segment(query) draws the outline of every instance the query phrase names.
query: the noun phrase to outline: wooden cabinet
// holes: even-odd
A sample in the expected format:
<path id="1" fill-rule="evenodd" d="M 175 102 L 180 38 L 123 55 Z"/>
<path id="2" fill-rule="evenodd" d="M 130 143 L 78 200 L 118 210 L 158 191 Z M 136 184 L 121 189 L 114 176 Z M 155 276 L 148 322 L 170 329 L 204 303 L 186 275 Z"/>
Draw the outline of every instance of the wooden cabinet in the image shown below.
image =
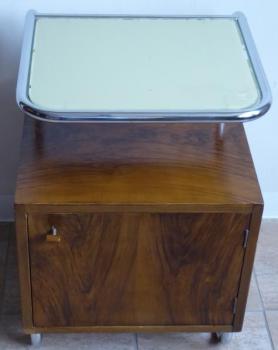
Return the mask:
<path id="1" fill-rule="evenodd" d="M 31 215 L 28 222 L 29 236 L 33 318 L 35 326 L 46 327 L 56 326 L 125 325 L 173 325 L 220 324 L 231 325 L 233 320 L 233 304 L 237 295 L 240 275 L 244 254 L 243 243 L 245 230 L 249 222 L 249 216 L 240 214 L 176 214 L 96 213 L 98 214 Z M 48 242 L 46 238 L 52 226 L 56 227 L 59 240 Z"/>
<path id="2" fill-rule="evenodd" d="M 63 125 L 43 124 L 27 119 L 25 123 L 21 162 L 18 174 L 16 201 L 18 254 L 24 330 L 28 333 L 66 331 L 236 331 L 241 330 L 262 210 L 262 199 L 242 126 L 238 125 L 227 126 L 223 140 L 217 139 L 216 125 L 169 125 L 165 126 L 137 125 Z"/>

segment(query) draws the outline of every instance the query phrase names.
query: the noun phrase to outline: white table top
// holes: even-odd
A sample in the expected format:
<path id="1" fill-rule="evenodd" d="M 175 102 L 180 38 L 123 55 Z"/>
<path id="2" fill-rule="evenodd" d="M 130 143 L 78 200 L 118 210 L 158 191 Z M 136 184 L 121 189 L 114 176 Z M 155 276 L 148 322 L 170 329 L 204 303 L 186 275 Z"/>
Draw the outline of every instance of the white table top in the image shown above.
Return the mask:
<path id="1" fill-rule="evenodd" d="M 145 18 L 59 17 L 43 16 L 36 18 L 30 58 L 30 68 L 27 94 L 32 104 L 45 111 L 66 112 L 95 112 L 106 113 L 121 112 L 125 113 L 150 112 L 178 113 L 182 111 L 231 111 L 251 108 L 256 105 L 261 98 L 260 88 L 237 21 L 232 18 Z"/>

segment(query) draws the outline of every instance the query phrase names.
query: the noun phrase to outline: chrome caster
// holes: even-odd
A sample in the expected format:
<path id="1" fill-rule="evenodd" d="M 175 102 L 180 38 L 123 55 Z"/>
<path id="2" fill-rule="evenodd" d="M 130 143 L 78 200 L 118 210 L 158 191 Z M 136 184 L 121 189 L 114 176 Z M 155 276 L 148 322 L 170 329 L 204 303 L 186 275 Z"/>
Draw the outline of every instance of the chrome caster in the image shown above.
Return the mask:
<path id="1" fill-rule="evenodd" d="M 213 337 L 215 338 L 217 342 L 222 342 L 220 343 L 226 344 L 230 342 L 232 340 L 233 334 L 232 332 L 215 332 L 217 333 L 213 333 Z"/>
<path id="2" fill-rule="evenodd" d="M 31 343 L 31 345 L 35 347 L 40 346 L 42 340 L 42 336 L 41 333 L 34 333 L 30 335 Z"/>

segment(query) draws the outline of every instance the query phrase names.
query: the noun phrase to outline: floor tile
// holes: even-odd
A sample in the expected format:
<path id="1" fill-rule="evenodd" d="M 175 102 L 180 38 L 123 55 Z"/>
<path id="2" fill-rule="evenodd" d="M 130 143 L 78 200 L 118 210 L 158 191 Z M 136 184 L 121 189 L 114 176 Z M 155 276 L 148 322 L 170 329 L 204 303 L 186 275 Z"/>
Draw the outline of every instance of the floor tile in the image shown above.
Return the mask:
<path id="1" fill-rule="evenodd" d="M 0 264 L 1 264 L 0 266 L 2 266 L 6 259 L 7 252 L 8 248 L 8 241 L 2 240 L 4 241 L 0 241 Z"/>
<path id="2" fill-rule="evenodd" d="M 2 314 L 5 315 L 15 315 L 20 314 L 20 301 L 19 288 L 18 281 L 12 276 L 8 276 L 6 279 L 5 283 L 4 296 L 3 294 Z"/>
<path id="3" fill-rule="evenodd" d="M 5 267 L 8 252 L 8 248 L 9 240 L 11 233 L 11 224 L 9 223 L 0 223 L 0 284 L 3 277 L 3 275 L 6 265 Z"/>
<path id="4" fill-rule="evenodd" d="M 17 256 L 16 245 L 14 241 L 10 241 L 9 243 L 8 252 L 8 268 L 18 267 L 17 266 Z"/>
<path id="5" fill-rule="evenodd" d="M 135 335 L 131 333 L 127 334 L 121 333 L 112 334 L 106 333 L 88 333 L 78 334 L 45 334 L 42 339 L 42 343 L 40 347 L 41 350 L 55 350 L 59 349 L 76 350 L 76 349 L 81 350 L 85 349 L 98 350 L 136 350 L 136 346 Z M 31 345 L 28 349 L 32 350 Z"/>
<path id="6" fill-rule="evenodd" d="M 11 223 L 10 224 L 10 239 L 13 241 L 15 241 L 16 237 L 15 223 L 13 222 Z"/>
<path id="7" fill-rule="evenodd" d="M 5 283 L 5 275 L 7 259 L 8 244 L 8 240 L 0 240 L 0 313 L 2 312 L 3 300 L 4 289 Z"/>
<path id="8" fill-rule="evenodd" d="M 271 350 L 271 344 L 266 327 L 263 312 L 246 312 L 244 327 L 242 332 L 234 334 L 232 340 L 227 344 L 213 344 L 210 340 L 210 335 L 205 333 L 197 334 L 183 333 L 161 334 L 144 334 L 138 335 L 138 340 L 139 350 L 185 350 L 183 349 L 192 350 L 212 349 L 214 348 L 218 350 Z"/>
<path id="9" fill-rule="evenodd" d="M 0 241 L 0 280 L 2 279 L 5 268 L 7 255 L 8 245 L 8 241 Z"/>
<path id="10" fill-rule="evenodd" d="M 85 349 L 100 350 L 136 350 L 136 346 L 135 335 L 131 333 L 127 334 L 119 333 L 114 334 L 100 333 L 81 333 L 77 334 L 44 334 L 42 338 L 42 342 L 39 349 L 46 350 L 56 350 L 60 349 L 73 350 L 81 350 Z M 0 349 L 2 350 L 24 349 L 35 350 L 30 344 L 30 337 L 24 334 L 21 327 L 20 316 L 5 316 L 0 323 Z"/>
<path id="11" fill-rule="evenodd" d="M 16 350 L 24 349 L 22 350 L 28 349 L 28 340 L 29 340 L 28 336 L 24 334 L 21 327 L 21 323 L 19 317 L 19 315 L 15 316 L 6 316 L 0 320 L 0 349 L 3 350 L 11 350 L 18 349 Z"/>
<path id="12" fill-rule="evenodd" d="M 259 292 L 256 280 L 254 275 L 252 275 L 247 302 L 246 311 L 262 311 L 263 309 L 263 308 L 260 295 Z"/>
<path id="13" fill-rule="evenodd" d="M 20 313 L 20 295 L 19 288 L 18 271 L 17 266 L 16 251 L 15 242 L 11 241 L 9 245 L 8 254 L 7 264 L 5 274 L 5 286 L 3 294 L 2 313 L 5 315 L 15 315 Z"/>
<path id="14" fill-rule="evenodd" d="M 5 240 L 7 241 L 9 237 L 11 225 L 11 223 L 6 223 L 0 222 L 0 242 Z"/>
<path id="15" fill-rule="evenodd" d="M 3 333 L 3 335 L 1 331 L 0 336 L 0 349 L 3 350 L 17 350 L 24 349 L 22 350 L 28 349 L 27 343 L 26 336 L 22 334 L 18 335 L 14 334 L 9 334 Z"/>
<path id="16" fill-rule="evenodd" d="M 214 344 L 210 342 L 210 335 L 206 333 L 196 334 L 179 333 L 159 334 L 142 334 L 138 335 L 138 344 L 140 350 L 185 350 L 183 349 L 192 350 L 215 348 L 219 350 L 271 350 L 271 346 L 262 312 L 247 312 L 246 314 L 243 332 L 234 334 L 233 339 L 227 344 Z M 136 350 L 135 338 L 133 334 L 107 334 L 101 333 L 99 334 L 45 334 L 40 349 L 50 350 L 63 349 L 71 350 L 69 349 L 116 350 Z M 15 349 L 33 349 L 28 345 L 29 341 L 29 337 L 23 334 L 18 316 L 6 316 L 1 323 L 0 338 L 0 349 L 12 350 Z"/>
<path id="17" fill-rule="evenodd" d="M 263 304 L 265 309 L 277 309 L 278 311 L 278 273 L 276 274 L 257 275 L 258 285 L 262 298 Z"/>
<path id="18" fill-rule="evenodd" d="M 263 220 L 259 237 L 258 242 L 256 255 L 255 260 L 255 270 L 257 275 L 264 274 L 274 273 L 278 273 L 278 220 L 277 219 L 273 220 Z"/>
<path id="19" fill-rule="evenodd" d="M 278 311 L 266 311 L 266 315 L 271 335 L 271 336 L 275 349 L 278 350 Z"/>

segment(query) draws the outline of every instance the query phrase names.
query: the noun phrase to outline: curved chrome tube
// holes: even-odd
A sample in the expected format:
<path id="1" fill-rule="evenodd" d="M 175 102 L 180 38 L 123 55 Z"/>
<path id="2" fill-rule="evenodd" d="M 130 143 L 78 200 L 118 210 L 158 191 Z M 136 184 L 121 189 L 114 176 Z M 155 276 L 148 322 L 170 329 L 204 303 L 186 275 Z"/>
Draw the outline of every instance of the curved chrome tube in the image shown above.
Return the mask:
<path id="1" fill-rule="evenodd" d="M 26 114 L 40 120 L 52 122 L 212 122 L 216 123 L 229 122 L 244 122 L 254 120 L 265 114 L 270 108 L 272 99 L 270 89 L 246 19 L 242 13 L 237 12 L 230 16 L 125 16 L 95 16 L 83 15 L 86 17 L 125 17 L 136 18 L 136 17 L 145 18 L 232 18 L 237 21 L 240 30 L 259 86 L 261 99 L 251 108 L 242 109 L 233 111 L 221 110 L 215 111 L 211 110 L 203 111 L 190 110 L 180 111 L 158 111 L 152 112 L 146 111 L 140 112 L 112 111 L 114 112 L 96 111 L 66 111 L 44 110 L 34 104 L 30 99 L 28 95 L 28 89 L 30 69 L 30 65 L 36 17 L 47 16 L 54 16 L 45 14 L 37 14 L 33 11 L 29 11 L 26 18 L 19 71 L 18 76 L 16 95 L 17 102 L 21 110 Z M 57 16 L 69 17 L 74 15 L 54 15 Z"/>

